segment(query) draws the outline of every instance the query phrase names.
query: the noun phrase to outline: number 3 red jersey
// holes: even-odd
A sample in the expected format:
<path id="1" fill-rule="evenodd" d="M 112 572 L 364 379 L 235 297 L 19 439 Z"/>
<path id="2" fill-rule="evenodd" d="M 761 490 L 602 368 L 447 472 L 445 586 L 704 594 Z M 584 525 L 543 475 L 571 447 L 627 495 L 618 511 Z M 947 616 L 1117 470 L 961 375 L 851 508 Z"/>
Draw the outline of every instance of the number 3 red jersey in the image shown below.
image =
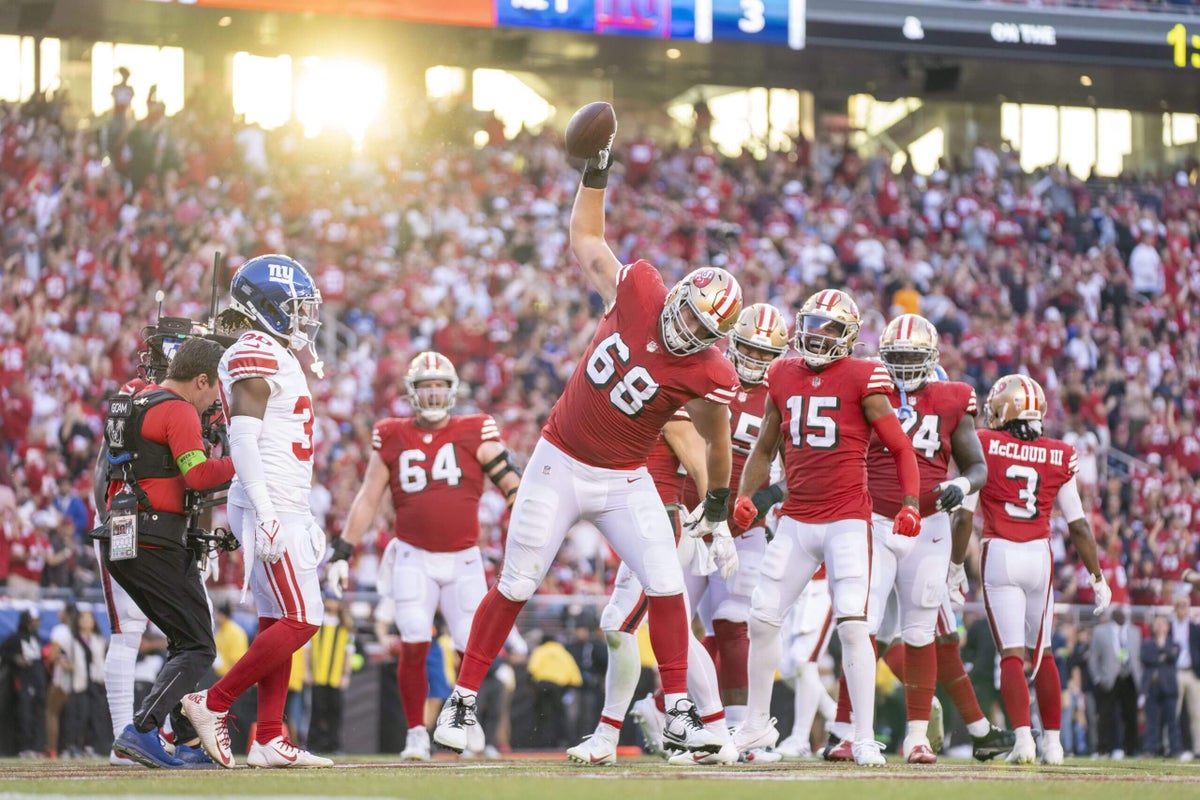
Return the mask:
<path id="1" fill-rule="evenodd" d="M 485 477 L 477 457 L 478 448 L 485 441 L 500 441 L 499 430 L 491 415 L 476 414 L 449 417 L 447 426 L 434 430 L 419 427 L 413 418 L 390 418 L 379 421 L 373 431 L 373 446 L 389 470 L 390 489 L 395 510 L 394 531 L 396 538 L 424 550 L 434 552 L 457 552 L 477 545 L 479 536 L 478 508 Z"/>
<path id="2" fill-rule="evenodd" d="M 881 363 L 849 357 L 835 361 L 820 371 L 812 370 L 802 358 L 777 359 L 768 369 L 765 384 L 772 402 L 781 413 L 788 495 L 781 513 L 807 523 L 820 523 L 848 519 L 870 520 L 872 503 L 867 487 L 867 452 L 871 431 L 861 407 L 862 400 L 870 394 L 894 392 L 893 381 Z"/>
<path id="3" fill-rule="evenodd" d="M 988 470 L 988 479 L 978 495 L 983 519 L 983 536 L 1021 542 L 1049 538 L 1051 512 L 1059 491 L 1077 472 L 1077 457 L 1073 447 L 1059 440 L 1043 437 L 1031 442 L 1024 441 L 1005 431 L 985 430 L 979 433 Z"/>
<path id="4" fill-rule="evenodd" d="M 628 470 L 643 466 L 664 424 L 686 403 L 699 397 L 728 406 L 735 395 L 739 381 L 732 365 L 714 346 L 681 358 L 668 353 L 660 338 L 659 321 L 667 291 L 658 270 L 643 260 L 619 269 L 615 303 L 603 316 L 592 341 L 551 412 L 542 434 L 549 442 L 576 459 L 593 467 Z"/>
<path id="5" fill-rule="evenodd" d="M 901 420 L 902 428 L 913 442 L 920 475 L 920 511 L 922 516 L 929 516 L 937 512 L 935 487 L 946 479 L 952 454 L 951 436 L 965 415 L 975 416 L 977 409 L 977 401 L 974 389 L 966 383 L 937 381 L 925 384 L 918 392 L 908 394 L 908 401 L 916 414 Z M 875 511 L 892 518 L 900 511 L 902 495 L 894 458 L 877 436 L 873 434 L 868 455 L 868 483 Z M 899 408 L 902 403 L 897 392 L 889 396 L 893 407 Z"/>

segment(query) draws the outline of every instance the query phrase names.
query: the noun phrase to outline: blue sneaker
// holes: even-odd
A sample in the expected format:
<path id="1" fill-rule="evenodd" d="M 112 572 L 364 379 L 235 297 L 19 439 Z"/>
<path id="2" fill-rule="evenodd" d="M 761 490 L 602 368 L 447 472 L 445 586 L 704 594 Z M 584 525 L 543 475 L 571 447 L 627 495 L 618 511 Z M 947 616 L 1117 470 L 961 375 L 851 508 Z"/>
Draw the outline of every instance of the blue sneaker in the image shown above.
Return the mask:
<path id="1" fill-rule="evenodd" d="M 186 768 L 198 768 L 217 767 L 216 763 L 199 747 L 194 747 L 180 744 L 175 746 L 175 751 L 174 755 L 177 759 L 181 760 Z"/>
<path id="2" fill-rule="evenodd" d="M 122 732 L 113 745 L 114 750 L 150 768 L 179 768 L 185 765 L 183 761 L 168 754 L 164 748 L 157 729 L 142 734 L 130 723 Z"/>

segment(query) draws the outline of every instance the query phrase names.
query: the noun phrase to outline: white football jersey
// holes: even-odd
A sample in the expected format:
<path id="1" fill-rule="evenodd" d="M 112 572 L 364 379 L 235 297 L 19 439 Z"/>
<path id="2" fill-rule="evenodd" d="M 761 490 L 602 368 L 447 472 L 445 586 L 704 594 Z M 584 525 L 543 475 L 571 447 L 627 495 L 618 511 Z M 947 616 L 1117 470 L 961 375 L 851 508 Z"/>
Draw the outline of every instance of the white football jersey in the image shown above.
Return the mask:
<path id="1" fill-rule="evenodd" d="M 311 396 L 301 364 L 293 352 L 268 335 L 257 331 L 244 333 L 224 354 L 218 367 L 223 402 L 227 410 L 234 382 L 247 378 L 263 378 L 271 387 L 262 430 L 258 442 L 269 495 L 277 512 L 308 512 L 313 462 L 314 413 Z M 229 501 L 247 508 L 252 507 L 236 475 L 229 491 Z"/>

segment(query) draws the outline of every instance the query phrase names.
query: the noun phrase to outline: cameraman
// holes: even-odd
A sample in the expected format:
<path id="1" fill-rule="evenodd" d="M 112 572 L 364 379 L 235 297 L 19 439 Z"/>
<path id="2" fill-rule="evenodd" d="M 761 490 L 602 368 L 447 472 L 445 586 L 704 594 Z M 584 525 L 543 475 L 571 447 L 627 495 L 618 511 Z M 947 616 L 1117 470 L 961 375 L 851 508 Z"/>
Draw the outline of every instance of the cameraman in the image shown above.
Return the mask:
<path id="1" fill-rule="evenodd" d="M 105 564 L 113 578 L 169 639 L 169 656 L 142 705 L 114 743 L 114 750 L 149 767 L 181 767 L 200 754 L 180 746 L 173 757 L 164 750 L 158 731 L 186 693 L 192 691 L 214 661 L 215 651 L 210 611 L 194 553 L 186 546 L 187 521 L 184 492 L 214 489 L 231 480 L 235 471 L 229 458 L 207 461 L 200 415 L 218 399 L 217 367 L 224 350 L 217 342 L 193 337 L 180 345 L 160 386 L 151 384 L 129 399 L 115 398 L 110 405 L 104 433 L 109 452 L 107 504 L 109 511 L 109 538 L 101 545 Z"/>

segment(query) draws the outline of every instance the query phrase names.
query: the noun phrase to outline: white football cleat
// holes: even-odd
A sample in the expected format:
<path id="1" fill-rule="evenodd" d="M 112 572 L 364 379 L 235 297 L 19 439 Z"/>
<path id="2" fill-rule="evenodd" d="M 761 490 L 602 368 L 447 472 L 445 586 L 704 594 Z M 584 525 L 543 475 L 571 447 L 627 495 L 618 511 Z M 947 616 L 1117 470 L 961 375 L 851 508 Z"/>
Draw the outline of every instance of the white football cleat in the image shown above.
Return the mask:
<path id="1" fill-rule="evenodd" d="M 708 730 L 696 711 L 694 704 L 687 698 L 676 701 L 674 708 L 667 711 L 663 735 L 663 744 L 665 749 L 679 751 L 701 751 L 711 753 L 717 753 L 724 743 L 716 734 Z"/>
<path id="2" fill-rule="evenodd" d="M 665 758 L 669 756 L 663 746 L 663 731 L 665 727 L 665 714 L 657 708 L 653 693 L 634 703 L 631 712 L 631 716 L 638 725 L 642 734 L 646 751 L 652 754 Z"/>
<path id="3" fill-rule="evenodd" d="M 109 764 L 113 766 L 140 766 L 140 763 L 119 753 L 114 750 L 110 750 Z"/>
<path id="4" fill-rule="evenodd" d="M 737 749 L 731 744 L 726 743 L 715 753 L 701 751 L 678 753 L 667 760 L 670 765 L 680 766 L 727 765 L 737 763 L 739 756 Z"/>
<path id="5" fill-rule="evenodd" d="M 585 738 L 580 744 L 570 748 L 565 752 L 572 762 L 590 766 L 609 765 L 615 765 L 617 760 L 616 752 L 617 740 L 595 733 Z"/>
<path id="6" fill-rule="evenodd" d="M 1064 751 L 1062 745 L 1059 731 L 1044 731 L 1042 738 L 1042 762 L 1047 765 L 1054 766 L 1063 765 L 1064 761 Z"/>
<path id="7" fill-rule="evenodd" d="M 887 764 L 882 752 L 882 744 L 872 739 L 853 742 L 852 749 L 855 763 L 859 766 L 881 766 Z"/>
<path id="8" fill-rule="evenodd" d="M 740 753 L 746 753 L 752 750 L 764 750 L 774 748 L 779 738 L 779 733 L 775 726 L 776 718 L 770 718 L 763 727 L 753 727 L 748 720 L 734 730 L 733 735 L 733 744 Z"/>
<path id="9" fill-rule="evenodd" d="M 943 747 L 945 734 L 944 723 L 944 713 L 942 705 L 936 696 L 932 700 L 927 734 L 929 747 L 934 754 L 939 753 Z"/>
<path id="10" fill-rule="evenodd" d="M 204 750 L 214 762 L 225 768 L 231 768 L 235 766 L 226 722 L 227 712 L 214 712 L 207 708 L 207 698 L 208 690 L 185 695 L 181 702 L 184 716 L 190 721 L 200 739 Z"/>
<path id="11" fill-rule="evenodd" d="M 1016 740 L 1012 750 L 1006 758 L 1007 763 L 1014 764 L 1034 764 L 1037 758 L 1036 744 L 1032 736 L 1029 728 L 1025 727 L 1016 731 Z"/>
<path id="12" fill-rule="evenodd" d="M 463 696 L 456 689 L 446 701 L 438 717 L 433 737 L 434 742 L 460 754 L 467 750 L 470 739 L 468 729 L 478 725 L 476 710 L 476 699 L 475 695 Z"/>
<path id="13" fill-rule="evenodd" d="M 332 767 L 335 763 L 330 759 L 318 756 L 299 748 L 280 735 L 265 744 L 253 741 L 247 759 L 247 764 L 253 768 L 315 768 Z"/>
<path id="14" fill-rule="evenodd" d="M 427 730 L 423 725 L 408 729 L 406 736 L 406 743 L 404 749 L 400 752 L 399 756 L 402 761 L 420 761 L 425 762 L 431 760 L 431 749 L 430 738 Z"/>
<path id="15" fill-rule="evenodd" d="M 775 752 L 779 753 L 784 760 L 806 760 L 812 758 L 812 751 L 809 742 L 803 737 L 793 734 L 777 744 L 775 748 Z"/>

